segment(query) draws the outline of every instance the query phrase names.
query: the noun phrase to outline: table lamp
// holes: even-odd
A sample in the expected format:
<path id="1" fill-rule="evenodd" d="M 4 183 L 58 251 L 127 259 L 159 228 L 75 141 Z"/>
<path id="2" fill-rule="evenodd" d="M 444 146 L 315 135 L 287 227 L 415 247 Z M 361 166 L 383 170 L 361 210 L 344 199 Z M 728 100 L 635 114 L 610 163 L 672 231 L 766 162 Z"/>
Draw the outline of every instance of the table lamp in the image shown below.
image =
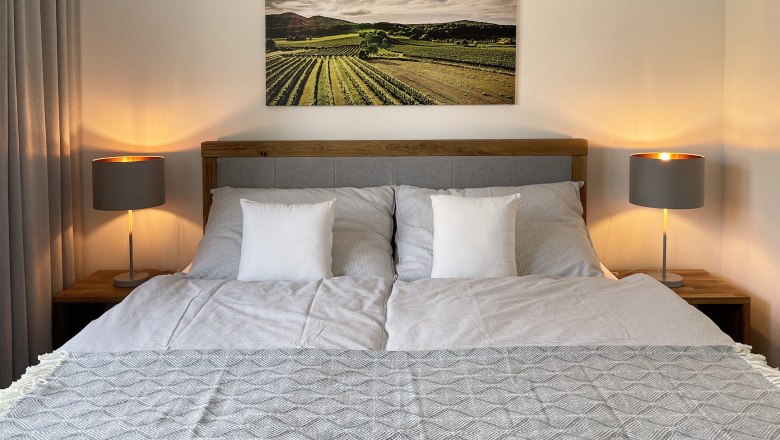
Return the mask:
<path id="1" fill-rule="evenodd" d="M 135 271 L 133 265 L 133 210 L 158 206 L 165 203 L 165 187 L 164 158 L 159 156 L 120 156 L 95 159 L 92 163 L 93 208 L 97 210 L 114 211 L 127 211 L 129 222 L 129 272 L 118 275 L 114 278 L 113 285 L 119 287 L 134 287 L 139 285 L 149 278 L 148 273 Z"/>
<path id="2" fill-rule="evenodd" d="M 683 279 L 680 275 L 667 272 L 666 261 L 667 233 L 668 209 L 689 209 L 702 207 L 704 203 L 704 157 L 699 155 L 680 153 L 638 153 L 630 156 L 630 181 L 629 202 L 636 205 L 663 209 L 663 263 L 661 272 L 653 272 L 648 274 L 669 287 L 679 287 L 683 285 Z"/>

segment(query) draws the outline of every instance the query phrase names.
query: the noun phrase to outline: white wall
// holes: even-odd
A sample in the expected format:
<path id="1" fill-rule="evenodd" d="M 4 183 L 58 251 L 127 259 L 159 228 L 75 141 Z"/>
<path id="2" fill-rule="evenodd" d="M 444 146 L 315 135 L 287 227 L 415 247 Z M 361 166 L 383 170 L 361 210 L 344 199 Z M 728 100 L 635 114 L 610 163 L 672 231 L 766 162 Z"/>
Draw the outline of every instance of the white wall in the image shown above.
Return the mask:
<path id="1" fill-rule="evenodd" d="M 264 2 L 255 0 L 135 0 L 83 0 L 82 7 L 84 141 L 87 161 L 102 155 L 125 153 L 161 153 L 167 157 L 168 203 L 161 208 L 137 211 L 135 228 L 137 266 L 171 269 L 182 267 L 191 258 L 201 234 L 201 197 L 199 143 L 219 139 L 331 139 L 584 137 L 592 142 L 589 160 L 589 222 L 598 254 L 612 268 L 660 265 L 661 212 L 627 204 L 629 152 L 667 148 L 708 155 L 706 207 L 701 209 L 670 214 L 670 266 L 720 269 L 724 4 L 709 0 L 519 0 L 519 60 L 517 104 L 512 106 L 386 107 L 358 108 L 271 108 L 264 106 Z M 126 221 L 123 214 L 92 211 L 89 172 L 85 176 L 85 270 L 126 266 Z"/>
<path id="2" fill-rule="evenodd" d="M 726 0 L 725 73 L 724 180 L 723 274 L 731 281 L 745 288 L 752 296 L 752 311 L 753 343 L 758 351 L 767 355 L 770 365 L 780 365 L 780 288 L 778 282 L 780 271 L 780 143 L 780 21 L 780 2 L 773 0 Z"/>

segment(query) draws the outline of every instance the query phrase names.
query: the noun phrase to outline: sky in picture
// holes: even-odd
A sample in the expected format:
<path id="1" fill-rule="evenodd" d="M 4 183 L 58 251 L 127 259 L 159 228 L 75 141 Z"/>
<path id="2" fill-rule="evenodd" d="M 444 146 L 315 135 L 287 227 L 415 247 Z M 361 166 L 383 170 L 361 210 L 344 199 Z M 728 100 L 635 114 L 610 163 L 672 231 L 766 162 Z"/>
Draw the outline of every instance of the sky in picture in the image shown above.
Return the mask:
<path id="1" fill-rule="evenodd" d="M 307 17 L 318 15 L 360 23 L 367 22 L 390 22 L 408 24 L 446 22 L 462 20 L 469 20 L 511 25 L 516 24 L 517 0 L 266 0 L 266 14 L 274 14 L 292 12 Z"/>

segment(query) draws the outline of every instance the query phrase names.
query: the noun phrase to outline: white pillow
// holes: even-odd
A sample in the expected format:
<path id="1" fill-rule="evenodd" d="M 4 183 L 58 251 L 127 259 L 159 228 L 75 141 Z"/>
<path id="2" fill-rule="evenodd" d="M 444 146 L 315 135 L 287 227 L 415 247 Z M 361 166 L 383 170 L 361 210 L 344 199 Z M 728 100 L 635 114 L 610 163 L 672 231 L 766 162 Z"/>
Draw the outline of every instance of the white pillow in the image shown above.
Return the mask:
<path id="1" fill-rule="evenodd" d="M 243 218 L 240 202 L 242 198 L 262 203 L 297 204 L 321 203 L 336 198 L 333 234 L 332 269 L 334 276 L 364 276 L 392 278 L 394 274 L 392 243 L 393 231 L 394 193 L 391 186 L 371 188 L 316 188 L 294 189 L 260 188 L 241 188 L 223 187 L 212 190 L 213 199 L 205 234 L 198 247 L 188 278 L 213 279 L 236 279 L 240 260 Z"/>
<path id="2" fill-rule="evenodd" d="M 502 197 L 478 197 L 472 198 L 444 195 L 431 195 L 433 217 L 433 249 L 432 278 L 472 278 L 517 276 L 515 256 L 515 223 L 518 195 Z"/>
<path id="3" fill-rule="evenodd" d="M 508 187 L 437 190 L 402 185 L 396 187 L 396 272 L 400 280 L 411 281 L 430 277 L 432 272 L 433 248 L 433 217 L 430 195 L 457 195 L 467 197 L 490 197 L 520 194 L 516 216 L 516 259 L 518 276 L 537 274 L 560 277 L 603 277 L 599 262 L 582 218 L 582 207 L 579 197 L 580 182 L 560 182 L 556 183 Z"/>
<path id="4" fill-rule="evenodd" d="M 304 204 L 294 205 L 258 203 L 242 198 L 240 202 L 243 213 L 243 230 L 240 261 L 237 279 L 241 281 L 311 281 L 333 277 L 331 255 L 333 239 L 334 205 L 335 200 L 316 204 Z"/>

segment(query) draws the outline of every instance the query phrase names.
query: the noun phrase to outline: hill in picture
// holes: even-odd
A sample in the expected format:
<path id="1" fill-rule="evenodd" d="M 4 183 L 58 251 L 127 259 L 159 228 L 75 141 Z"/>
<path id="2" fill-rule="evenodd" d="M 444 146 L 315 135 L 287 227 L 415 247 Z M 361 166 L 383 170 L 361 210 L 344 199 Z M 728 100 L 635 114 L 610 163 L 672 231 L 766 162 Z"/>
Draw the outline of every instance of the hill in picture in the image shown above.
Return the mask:
<path id="1" fill-rule="evenodd" d="M 309 5 L 302 7 L 301 2 L 266 0 L 266 103 L 270 106 L 299 105 L 428 105 L 451 104 L 460 105 L 515 104 L 516 38 L 516 2 L 507 3 L 502 0 L 474 1 L 452 1 L 436 6 L 435 12 L 426 9 L 430 3 L 417 0 L 411 0 L 400 6 L 377 6 L 372 9 L 349 9 L 354 3 L 342 0 L 344 8 L 333 12 L 333 3 L 329 3 L 331 12 L 316 10 L 317 6 Z"/>

